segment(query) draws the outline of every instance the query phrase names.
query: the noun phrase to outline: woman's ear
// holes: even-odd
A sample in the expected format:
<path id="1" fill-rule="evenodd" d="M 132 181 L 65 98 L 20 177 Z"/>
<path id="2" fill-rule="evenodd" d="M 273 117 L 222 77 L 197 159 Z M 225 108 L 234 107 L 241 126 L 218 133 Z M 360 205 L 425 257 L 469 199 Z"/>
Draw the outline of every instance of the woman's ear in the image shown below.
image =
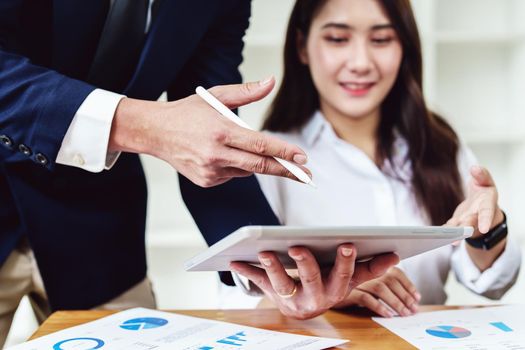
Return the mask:
<path id="1" fill-rule="evenodd" d="M 301 31 L 298 30 L 296 36 L 296 41 L 298 57 L 301 63 L 305 64 L 303 65 L 308 65 L 309 63 L 307 51 L 306 46 L 306 39 L 304 35 Z"/>

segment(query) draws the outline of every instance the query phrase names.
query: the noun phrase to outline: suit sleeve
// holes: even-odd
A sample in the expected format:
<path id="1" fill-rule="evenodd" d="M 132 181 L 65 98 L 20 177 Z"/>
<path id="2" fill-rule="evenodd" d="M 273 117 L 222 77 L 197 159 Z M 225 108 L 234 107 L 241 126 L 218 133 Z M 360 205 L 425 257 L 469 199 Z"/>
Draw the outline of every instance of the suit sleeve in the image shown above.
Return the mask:
<path id="1" fill-rule="evenodd" d="M 212 245 L 240 227 L 247 225 L 278 225 L 279 223 L 262 192 L 255 176 L 234 179 L 222 185 L 211 188 L 202 188 L 194 184 L 183 176 L 179 175 L 181 193 L 184 201 L 208 245 Z M 250 2 L 246 0 L 241 0 L 233 3 L 232 7 L 224 10 L 225 15 L 221 16 L 211 27 L 197 50 L 196 59 L 184 70 L 185 74 L 177 79 L 177 83 L 168 95 L 169 99 L 176 99 L 193 94 L 196 86 L 201 85 L 207 88 L 216 85 L 240 83 L 241 77 L 238 68 L 242 61 L 243 37 L 249 23 L 250 9 Z M 230 273 L 221 273 L 221 279 L 225 284 L 234 285 Z"/>
<path id="2" fill-rule="evenodd" d="M 63 139 L 72 119 L 82 102 L 96 88 L 86 83 L 67 77 L 57 72 L 35 64 L 28 58 L 16 53 L 16 31 L 22 0 L 5 0 L 0 3 L 0 139 L 1 145 L 0 160 L 4 163 L 20 162 L 30 160 L 52 170 Z"/>

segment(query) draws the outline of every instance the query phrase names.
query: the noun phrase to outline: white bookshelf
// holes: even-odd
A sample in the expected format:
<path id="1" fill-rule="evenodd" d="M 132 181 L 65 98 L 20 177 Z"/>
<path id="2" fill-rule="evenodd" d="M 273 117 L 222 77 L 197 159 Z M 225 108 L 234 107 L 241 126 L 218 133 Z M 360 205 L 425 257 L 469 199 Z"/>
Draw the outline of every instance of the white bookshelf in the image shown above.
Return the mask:
<path id="1" fill-rule="evenodd" d="M 446 117 L 456 128 L 467 142 L 479 145 L 507 144 L 513 147 L 521 143 L 525 136 L 524 123 L 518 121 L 525 116 L 525 107 L 518 101 L 522 98 L 517 91 L 525 91 L 525 87 L 518 77 L 525 77 L 525 59 L 523 52 L 525 45 L 525 32 L 523 22 L 517 14 L 524 11 L 525 2 L 512 0 L 413 0 L 425 49 L 425 81 L 426 95 L 431 106 Z"/>
<path id="2" fill-rule="evenodd" d="M 465 32 L 443 31 L 435 34 L 435 40 L 438 45 L 470 45 L 477 44 L 499 46 L 500 48 L 506 46 L 520 44 L 525 38 L 523 34 L 515 33 L 471 32 Z"/>
<path id="3" fill-rule="evenodd" d="M 430 106 L 450 121 L 463 140 L 473 149 L 480 163 L 488 167 L 495 177 L 500 193 L 500 203 L 508 213 L 512 233 L 525 243 L 525 219 L 522 214 L 525 210 L 524 198 L 525 188 L 520 178 L 524 172 L 525 148 L 525 23 L 522 16 L 525 11 L 525 0 L 412 0 L 423 41 L 425 65 L 425 95 Z"/>

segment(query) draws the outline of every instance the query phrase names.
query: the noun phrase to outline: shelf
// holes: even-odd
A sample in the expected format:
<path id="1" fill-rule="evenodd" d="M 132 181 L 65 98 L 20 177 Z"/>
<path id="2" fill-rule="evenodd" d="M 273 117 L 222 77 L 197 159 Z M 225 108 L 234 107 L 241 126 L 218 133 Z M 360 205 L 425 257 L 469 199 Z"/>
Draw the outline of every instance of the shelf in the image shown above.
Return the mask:
<path id="1" fill-rule="evenodd" d="M 438 31 L 447 31 L 490 30 L 494 32 L 510 32 L 517 24 L 516 20 L 513 16 L 514 11 L 519 10 L 516 0 L 434 0 L 435 8 L 434 21 L 435 19 L 435 29 Z M 429 1 L 427 0 L 418 0 L 421 1 Z"/>
<path id="2" fill-rule="evenodd" d="M 459 132 L 460 138 L 468 144 L 481 145 L 506 144 L 510 145 L 517 144 L 521 144 L 525 142 L 525 132 L 514 132 L 492 131 L 483 131 L 481 132 Z"/>
<path id="3" fill-rule="evenodd" d="M 464 32 L 454 32 L 440 32 L 435 35 L 435 39 L 438 44 L 465 44 L 488 45 L 509 45 L 518 44 L 522 42 L 525 43 L 525 35 L 502 33 L 486 33 Z"/>

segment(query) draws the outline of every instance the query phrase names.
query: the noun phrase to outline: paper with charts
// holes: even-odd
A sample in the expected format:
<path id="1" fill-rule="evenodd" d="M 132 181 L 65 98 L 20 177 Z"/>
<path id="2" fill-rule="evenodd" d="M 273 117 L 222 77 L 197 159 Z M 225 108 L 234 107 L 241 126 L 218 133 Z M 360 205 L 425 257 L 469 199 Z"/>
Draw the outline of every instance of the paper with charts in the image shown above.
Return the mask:
<path id="1" fill-rule="evenodd" d="M 207 350 L 246 350 L 270 350 L 318 350 L 345 344 L 347 340 L 314 337 L 271 331 L 229 323 L 140 308 L 137 308 L 117 313 L 95 321 L 61 331 L 9 348 L 9 350 L 90 350 L 94 349 L 111 350 L 145 350 L 154 349 Z"/>
<path id="2" fill-rule="evenodd" d="M 481 308 L 427 312 L 407 317 L 385 318 L 373 317 L 375 321 L 420 349 L 437 350 L 461 349 L 472 350 L 511 350 L 525 349 L 525 305 L 511 305 L 509 306 L 501 306 Z"/>

